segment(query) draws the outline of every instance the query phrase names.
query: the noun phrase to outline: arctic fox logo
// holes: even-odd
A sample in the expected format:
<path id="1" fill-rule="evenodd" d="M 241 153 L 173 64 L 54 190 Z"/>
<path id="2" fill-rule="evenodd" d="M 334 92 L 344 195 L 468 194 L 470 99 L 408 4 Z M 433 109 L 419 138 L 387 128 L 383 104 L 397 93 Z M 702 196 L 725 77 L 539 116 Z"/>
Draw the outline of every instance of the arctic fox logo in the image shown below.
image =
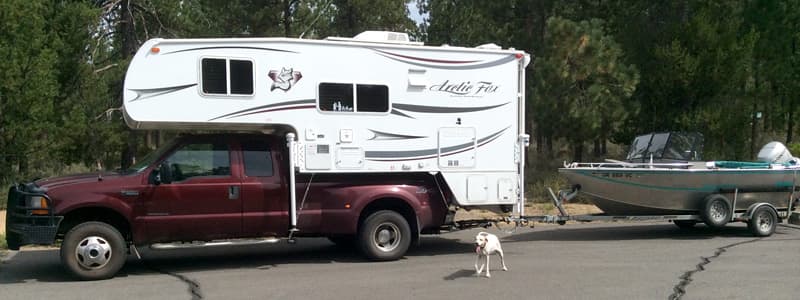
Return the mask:
<path id="1" fill-rule="evenodd" d="M 276 89 L 280 89 L 284 91 L 287 91 L 292 88 L 293 85 L 302 78 L 302 74 L 298 71 L 293 71 L 293 68 L 282 68 L 280 72 L 276 70 L 269 70 L 268 75 L 273 81 L 270 91 L 272 91 Z"/>

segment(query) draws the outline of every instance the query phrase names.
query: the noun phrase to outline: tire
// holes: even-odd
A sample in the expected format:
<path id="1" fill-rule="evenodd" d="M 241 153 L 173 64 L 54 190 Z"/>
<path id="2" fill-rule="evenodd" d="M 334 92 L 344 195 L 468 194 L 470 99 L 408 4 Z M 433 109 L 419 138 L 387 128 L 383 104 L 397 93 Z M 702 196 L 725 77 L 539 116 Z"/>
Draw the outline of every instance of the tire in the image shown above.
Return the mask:
<path id="1" fill-rule="evenodd" d="M 673 220 L 673 223 L 678 227 L 685 230 L 694 228 L 697 223 L 697 221 L 691 220 Z"/>
<path id="2" fill-rule="evenodd" d="M 85 222 L 74 227 L 65 235 L 60 252 L 61 261 L 66 270 L 81 280 L 98 280 L 112 278 L 124 264 L 127 258 L 126 243 L 119 231 L 110 225 L 100 222 Z"/>
<path id="3" fill-rule="evenodd" d="M 368 258 L 375 261 L 386 261 L 400 259 L 410 247 L 412 237 L 410 227 L 405 218 L 396 212 L 385 210 L 374 212 L 366 218 L 360 227 L 357 241 L 359 248 L 364 255 Z"/>
<path id="4" fill-rule="evenodd" d="M 775 210 L 770 207 L 766 205 L 762 205 L 756 209 L 753 213 L 751 218 L 748 222 L 748 227 L 751 232 L 755 236 L 760 237 L 764 237 L 769 236 L 773 234 L 777 226 L 778 220 Z"/>
<path id="5" fill-rule="evenodd" d="M 710 227 L 715 229 L 719 229 L 725 226 L 731 220 L 731 205 L 729 200 L 725 196 L 718 194 L 713 194 L 706 198 L 704 210 L 702 212 L 702 217 L 705 224 Z"/>

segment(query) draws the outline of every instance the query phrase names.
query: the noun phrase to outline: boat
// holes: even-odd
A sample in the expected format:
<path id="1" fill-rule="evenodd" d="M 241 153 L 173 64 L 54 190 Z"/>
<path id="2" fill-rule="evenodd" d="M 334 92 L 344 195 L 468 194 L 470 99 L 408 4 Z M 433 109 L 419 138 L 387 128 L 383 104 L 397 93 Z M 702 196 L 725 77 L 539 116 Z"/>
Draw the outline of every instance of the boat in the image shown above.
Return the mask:
<path id="1" fill-rule="evenodd" d="M 636 136 L 624 161 L 611 160 L 595 163 L 566 163 L 559 171 L 571 185 L 572 194 L 584 195 L 606 214 L 634 216 L 639 215 L 699 215 L 706 224 L 716 227 L 722 226 L 729 221 L 736 221 L 737 216 L 747 222 L 756 208 L 766 205 L 774 209 L 775 221 L 787 216 L 796 203 L 800 182 L 800 160 L 792 156 L 784 145 L 778 142 L 767 143 L 759 152 L 757 162 L 722 161 L 702 161 L 702 135 L 695 133 L 673 132 L 662 132 Z"/>

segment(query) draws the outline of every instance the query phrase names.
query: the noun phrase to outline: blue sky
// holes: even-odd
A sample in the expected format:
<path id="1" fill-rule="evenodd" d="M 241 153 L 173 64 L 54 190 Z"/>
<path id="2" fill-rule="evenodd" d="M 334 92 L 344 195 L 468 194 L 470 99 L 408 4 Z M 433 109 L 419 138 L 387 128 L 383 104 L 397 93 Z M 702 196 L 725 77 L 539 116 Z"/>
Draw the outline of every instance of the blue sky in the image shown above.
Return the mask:
<path id="1" fill-rule="evenodd" d="M 419 11 L 416 5 L 416 1 L 412 0 L 411 0 L 406 3 L 406 4 L 409 11 L 409 15 L 412 20 L 413 20 L 418 24 L 422 23 L 423 22 L 423 18 L 419 13 Z"/>

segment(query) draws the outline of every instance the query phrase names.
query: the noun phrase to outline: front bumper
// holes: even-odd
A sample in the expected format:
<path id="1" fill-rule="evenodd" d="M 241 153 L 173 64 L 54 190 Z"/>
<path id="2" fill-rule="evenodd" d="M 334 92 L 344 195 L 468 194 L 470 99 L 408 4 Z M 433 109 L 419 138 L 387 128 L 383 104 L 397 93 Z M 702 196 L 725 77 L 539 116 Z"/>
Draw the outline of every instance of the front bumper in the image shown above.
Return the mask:
<path id="1" fill-rule="evenodd" d="M 48 197 L 44 191 L 32 183 L 12 186 L 9 190 L 8 196 L 6 226 L 6 239 L 9 249 L 14 250 L 18 250 L 20 246 L 31 244 L 50 245 L 54 243 L 60 222 L 63 220 L 63 216 L 55 216 L 53 213 L 53 205 L 52 200 Z M 25 197 L 40 196 L 47 200 L 47 214 L 34 214 L 35 211 L 39 213 L 44 209 L 31 207 L 26 207 Z"/>

